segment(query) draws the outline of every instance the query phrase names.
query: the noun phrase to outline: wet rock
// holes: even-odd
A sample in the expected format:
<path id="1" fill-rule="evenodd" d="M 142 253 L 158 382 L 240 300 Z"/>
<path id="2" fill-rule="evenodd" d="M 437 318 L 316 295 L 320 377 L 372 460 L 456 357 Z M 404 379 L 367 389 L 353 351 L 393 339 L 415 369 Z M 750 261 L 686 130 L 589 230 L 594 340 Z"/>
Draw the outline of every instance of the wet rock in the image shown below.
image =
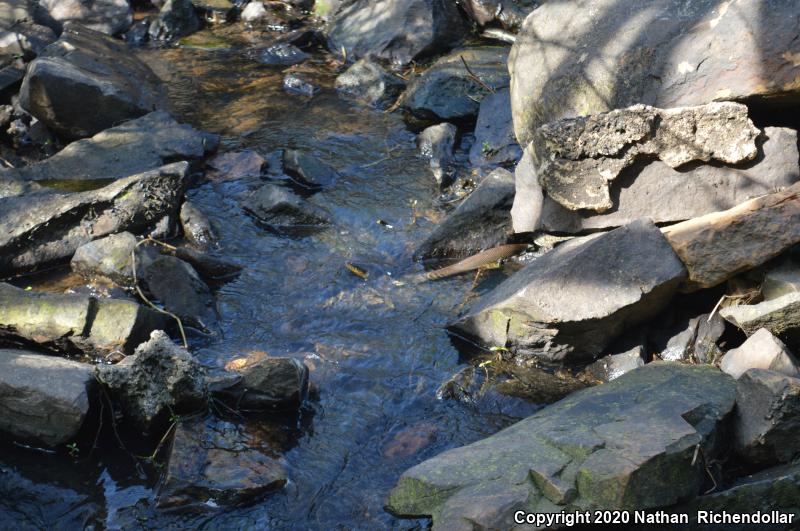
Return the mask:
<path id="1" fill-rule="evenodd" d="M 56 32 L 61 32 L 65 23 L 75 22 L 93 30 L 110 35 L 115 35 L 123 32 L 129 28 L 133 20 L 131 7 L 128 0 L 95 0 L 91 1 L 79 0 L 38 0 L 38 6 L 35 17 L 40 23 L 53 28 Z"/>
<path id="2" fill-rule="evenodd" d="M 149 30 L 149 35 L 152 40 L 172 40 L 189 35 L 199 30 L 201 26 L 200 20 L 195 12 L 192 0 L 166 0 L 161 7 L 158 15 L 151 23 Z"/>
<path id="3" fill-rule="evenodd" d="M 735 103 L 721 102 L 698 107 L 670 109 L 661 109 L 640 105 L 583 118 L 567 119 L 544 125 L 534 133 L 532 143 L 534 160 L 539 181 L 550 197 L 569 210 L 586 209 L 603 213 L 614 206 L 610 196 L 610 183 L 639 159 L 656 157 L 673 169 L 693 161 L 717 161 L 734 164 L 754 159 L 757 154 L 756 139 L 760 132 L 748 118 L 746 106 Z"/>
<path id="4" fill-rule="evenodd" d="M 335 87 L 340 93 L 372 106 L 384 108 L 394 103 L 399 95 L 405 87 L 405 82 L 398 77 L 388 72 L 376 61 L 368 56 L 359 60 L 336 78 Z"/>
<path id="5" fill-rule="evenodd" d="M 619 229 L 600 235 L 571 240 L 532 262 L 488 293 L 477 299 L 451 327 L 461 333 L 477 338 L 484 344 L 510 347 L 518 355 L 532 355 L 546 360 L 570 363 L 590 360 L 603 352 L 611 340 L 626 329 L 658 314 L 669 302 L 687 272 L 660 232 L 649 220 L 639 220 Z"/>
<path id="6" fill-rule="evenodd" d="M 189 248 L 181 247 L 175 249 L 175 256 L 188 263 L 208 282 L 217 282 L 231 280 L 239 274 L 243 268 L 238 265 Z"/>
<path id="7" fill-rule="evenodd" d="M 117 402 L 126 419 L 147 433 L 156 434 L 167 424 L 171 415 L 194 412 L 204 407 L 207 396 L 207 389 L 204 370 L 188 351 L 175 345 L 163 331 L 157 330 L 150 335 L 149 341 L 141 344 L 132 355 L 113 365 L 96 365 L 96 375 L 99 382 L 106 386 L 112 398 Z"/>
<path id="8" fill-rule="evenodd" d="M 481 99 L 491 93 L 484 86 L 496 91 L 510 86 L 507 65 L 508 47 L 483 47 L 461 49 L 437 60 L 427 71 L 410 83 L 401 101 L 402 106 L 422 120 L 440 120 L 455 121 L 469 119 L 478 115 Z M 480 79 L 480 84 L 474 76 Z"/>
<path id="9" fill-rule="evenodd" d="M 535 364 L 522 364 L 508 363 L 499 365 L 499 375 L 507 378 L 497 382 L 495 386 L 496 391 L 504 395 L 523 399 L 535 404 L 548 404 L 556 402 L 571 394 L 595 383 L 580 375 L 577 377 L 567 370 L 556 370 L 540 367 Z"/>
<path id="10" fill-rule="evenodd" d="M 260 222 L 272 227 L 313 226 L 329 224 L 329 216 L 325 211 L 300 197 L 284 187 L 273 184 L 265 184 L 258 188 L 248 197 L 242 203 L 243 208 Z"/>
<path id="11" fill-rule="evenodd" d="M 288 66 L 301 63 L 311 57 L 294 45 L 289 43 L 277 43 L 251 52 L 259 63 L 267 65 L 280 66 Z"/>
<path id="12" fill-rule="evenodd" d="M 657 223 L 671 223 L 694 218 L 722 209 L 731 208 L 744 201 L 787 187 L 800 180 L 800 171 L 798 167 L 797 132 L 790 129 L 767 127 L 757 141 L 760 153 L 754 161 L 734 166 L 715 164 L 688 165 L 676 170 L 661 161 L 651 161 L 643 166 L 636 164 L 621 173 L 619 177 L 610 187 L 610 197 L 613 207 L 603 214 L 586 211 L 576 212 L 565 208 L 550 198 L 545 200 L 541 229 L 561 233 L 575 233 L 617 227 L 640 217 L 650 217 Z"/>
<path id="13" fill-rule="evenodd" d="M 284 78 L 283 83 L 283 87 L 286 92 L 297 95 L 311 97 L 315 95 L 319 91 L 319 87 L 306 80 L 303 76 L 289 72 Z"/>
<path id="14" fill-rule="evenodd" d="M 641 345 L 639 345 L 626 352 L 606 356 L 587 366 L 585 370 L 586 374 L 596 380 L 603 382 L 609 382 L 616 379 L 626 373 L 644 366 L 646 353 Z"/>
<path id="15" fill-rule="evenodd" d="M 767 9 L 760 0 L 747 0 L 734 5 L 716 0 L 704 0 L 687 5 L 683 0 L 667 0 L 656 5 L 615 0 L 571 0 L 566 2 L 545 2 L 529 15 L 518 35 L 509 60 L 513 81 L 511 92 L 516 135 L 521 145 L 526 146 L 540 125 L 565 118 L 599 113 L 640 103 L 663 108 L 698 105 L 721 99 L 793 107 L 797 100 L 796 70 L 787 58 L 800 51 L 794 19 L 797 7 L 788 2 Z"/>
<path id="16" fill-rule="evenodd" d="M 539 229 L 542 222 L 543 207 L 545 199 L 543 189 L 539 183 L 530 149 L 525 149 L 522 157 L 515 169 L 515 183 L 516 191 L 511 211 L 513 229 L 515 233 L 530 233 Z"/>
<path id="17" fill-rule="evenodd" d="M 403 65 L 415 60 L 439 53 L 461 42 L 468 34 L 468 29 L 455 3 L 438 0 L 358 0 L 342 4 L 330 21 L 328 28 L 328 47 L 334 53 L 341 53 L 343 48 L 348 57 L 360 58 L 369 54 Z"/>
<path id="18" fill-rule="evenodd" d="M 465 258 L 479 252 L 505 243 L 511 230 L 509 213 L 515 192 L 514 176 L 506 170 L 498 168 L 484 178 L 475 190 L 451 213 L 445 217 L 415 251 L 414 258 L 420 260 L 432 258 Z"/>
<path id="19" fill-rule="evenodd" d="M 136 237 L 128 232 L 123 232 L 92 241 L 79 247 L 72 258 L 70 264 L 73 271 L 87 278 L 98 276 L 107 278 L 121 286 L 132 286 L 134 281 L 132 253 L 136 247 L 137 241 Z"/>
<path id="20" fill-rule="evenodd" d="M 0 426 L 0 430 L 14 438 L 26 442 L 48 446 L 56 446 L 74 440 L 84 422 L 89 409 L 89 396 L 94 384 L 91 365 L 52 356 L 43 355 L 21 350 L 0 349 Z"/>
<path id="21" fill-rule="evenodd" d="M 468 0 L 459 3 L 468 16 L 480 26 L 484 26 L 495 23 L 508 30 L 517 31 L 522 24 L 526 16 L 537 6 L 537 2 L 529 0 Z"/>
<path id="22" fill-rule="evenodd" d="M 761 293 L 764 299 L 768 301 L 793 293 L 800 292 L 800 268 L 789 262 L 785 262 L 779 266 L 768 270 L 765 274 L 761 287 Z"/>
<path id="23" fill-rule="evenodd" d="M 217 237 L 208 218 L 190 201 L 185 201 L 182 206 L 180 212 L 180 222 L 183 230 L 184 236 L 189 243 L 201 250 L 207 249 L 211 245 L 217 241 Z"/>
<path id="24" fill-rule="evenodd" d="M 16 179 L 24 181 L 68 181 L 116 179 L 155 169 L 176 160 L 195 160 L 216 149 L 218 142 L 218 136 L 198 131 L 187 125 L 180 124 L 163 111 L 156 111 L 140 118 L 132 120 L 101 132 L 91 138 L 73 142 L 55 155 L 42 161 L 25 167 L 0 170 L 0 179 Z"/>
<path id="25" fill-rule="evenodd" d="M 208 176 L 212 181 L 224 181 L 235 180 L 248 177 L 259 177 L 263 169 L 267 162 L 263 157 L 254 151 L 248 150 L 222 153 L 216 156 L 208 162 L 208 166 L 213 169 Z"/>
<path id="26" fill-rule="evenodd" d="M 149 41 L 149 29 L 151 21 L 147 19 L 142 19 L 132 25 L 130 29 L 122 35 L 123 40 L 128 44 L 132 46 L 142 46 Z"/>
<path id="27" fill-rule="evenodd" d="M 157 502 L 159 507 L 170 507 L 212 501 L 217 505 L 241 505 L 252 502 L 265 493 L 281 489 L 287 483 L 287 474 L 281 461 L 263 440 L 241 427 L 228 422 L 209 419 L 198 421 L 181 423 L 176 429 L 171 449 L 167 470 L 160 489 Z"/>
<path id="28" fill-rule="evenodd" d="M 700 494 L 706 474 L 704 464 L 692 458 L 700 444 L 707 459 L 715 459 L 723 448 L 720 441 L 734 405 L 735 389 L 733 379 L 711 367 L 653 363 L 631 372 L 607 384 L 577 392 L 490 437 L 467 446 L 449 450 L 406 471 L 390 494 L 387 506 L 393 513 L 406 516 L 433 516 L 433 530 L 469 525 L 500 529 L 512 528 L 515 511 L 552 512 L 565 508 L 596 509 L 643 509 L 665 506 Z M 656 400 L 641 400 L 644 396 L 660 398 Z"/>
<path id="29" fill-rule="evenodd" d="M 148 66 L 126 50 L 125 45 L 101 33 L 71 23 L 66 25 L 60 39 L 48 47 L 30 64 L 20 92 L 20 105 L 58 134 L 71 139 L 87 137 L 126 120 L 141 116 L 162 106 L 164 99 L 163 89 L 158 79 Z M 84 112 L 89 106 L 93 112 Z"/>
<path id="30" fill-rule="evenodd" d="M 315 157 L 299 150 L 287 149 L 283 151 L 282 162 L 284 172 L 290 176 L 295 183 L 307 188 L 315 189 L 332 186 L 338 180 L 339 176 L 335 170 Z"/>
<path id="31" fill-rule="evenodd" d="M 429 160 L 431 170 L 437 184 L 440 188 L 447 185 L 452 179 L 450 164 L 452 163 L 457 131 L 456 126 L 448 123 L 443 123 L 426 128 L 420 133 L 417 140 L 420 155 L 424 158 Z"/>
<path id="32" fill-rule="evenodd" d="M 0 339 L 28 342 L 49 349 L 74 351 L 78 350 L 89 354 L 106 353 L 116 350 L 129 354 L 155 329 L 163 326 L 164 320 L 162 315 L 129 300 L 101 299 L 74 294 L 65 295 L 30 292 L 0 282 Z"/>
<path id="33" fill-rule="evenodd" d="M 750 369 L 754 368 L 768 370 L 794 377 L 800 376 L 800 365 L 796 359 L 783 343 L 765 328 L 760 328 L 747 339 L 740 347 L 728 351 L 723 358 L 720 366 L 721 370 L 738 379 L 743 374 Z"/>
<path id="34" fill-rule="evenodd" d="M 508 89 L 504 88 L 486 96 L 481 102 L 475 132 L 475 141 L 470 151 L 470 161 L 474 166 L 495 165 L 507 166 L 515 163 L 522 157 L 522 152 L 514 136 L 510 107 L 510 94 Z"/>
<path id="35" fill-rule="evenodd" d="M 736 453 L 750 463 L 762 465 L 772 465 L 789 462 L 800 452 L 800 442 L 797 437 L 797 432 L 800 427 L 800 379 L 774 371 L 756 368 L 746 371 L 737 381 L 736 404 L 736 413 L 734 427 Z"/>
<path id="36" fill-rule="evenodd" d="M 254 352 L 250 356 L 233 360 L 225 366 L 228 370 L 239 376 L 235 384 L 218 393 L 219 397 L 227 401 L 237 409 L 253 411 L 263 411 L 298 408 L 306 398 L 308 390 L 308 369 L 302 361 L 286 357 L 271 357 L 262 352 Z"/>
<path id="37" fill-rule="evenodd" d="M 38 193 L 30 195 L 0 198 L 0 277 L 68 260 L 80 246 L 99 238 L 122 231 L 138 232 L 146 230 L 166 215 L 175 213 L 185 188 L 188 164 L 181 162 L 119 180 L 97 190 L 75 193 Z"/>
<path id="38" fill-rule="evenodd" d="M 13 57 L 22 57 L 30 61 L 41 53 L 46 47 L 57 40 L 56 34 L 48 27 L 34 23 L 29 20 L 21 20 L 13 23 L 0 22 L 0 56 Z"/>
<path id="39" fill-rule="evenodd" d="M 262 19 L 267 16 L 267 12 L 264 6 L 263 2 L 255 0 L 248 3 L 242 11 L 240 17 L 243 22 L 251 23 Z"/>
<path id="40" fill-rule="evenodd" d="M 778 255 L 800 241 L 800 183 L 796 183 L 785 190 L 747 201 L 729 210 L 713 213 L 671 226 L 663 230 L 665 237 L 686 266 L 690 276 L 681 288 L 686 292 L 716 286 L 736 274 L 762 264 Z"/>
<path id="41" fill-rule="evenodd" d="M 163 255 L 156 258 L 144 268 L 141 280 L 149 293 L 163 305 L 165 310 L 176 315 L 186 324 L 198 327 L 209 332 L 217 332 L 218 320 L 215 301 L 209 287 L 200 277 L 192 266 L 176 257 Z"/>

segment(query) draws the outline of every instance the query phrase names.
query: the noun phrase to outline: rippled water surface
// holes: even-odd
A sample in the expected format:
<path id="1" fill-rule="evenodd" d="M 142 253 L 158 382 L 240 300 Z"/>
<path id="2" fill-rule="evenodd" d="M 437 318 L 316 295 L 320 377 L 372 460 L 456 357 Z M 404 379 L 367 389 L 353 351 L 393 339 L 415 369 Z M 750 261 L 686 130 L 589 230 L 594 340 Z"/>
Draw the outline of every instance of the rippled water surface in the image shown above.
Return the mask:
<path id="1" fill-rule="evenodd" d="M 303 67 L 324 90 L 312 99 L 287 95 L 280 87 L 284 69 L 254 64 L 238 47 L 230 50 L 189 48 L 141 51 L 141 55 L 168 82 L 176 119 L 222 135 L 222 151 L 250 148 L 264 155 L 284 147 L 306 150 L 340 171 L 337 184 L 309 198 L 329 211 L 334 222 L 329 228 L 306 237 L 290 238 L 261 229 L 240 209 L 239 200 L 255 183 L 251 180 L 205 183 L 188 194 L 209 215 L 222 241 L 215 253 L 246 267 L 242 275 L 216 292 L 224 333 L 222 338 L 192 337 L 193 351 L 211 371 L 252 350 L 301 358 L 309 365 L 315 394 L 299 416 L 288 419 L 248 419 L 246 428 L 263 434 L 283 457 L 290 477 L 287 487 L 243 508 L 166 511 L 154 507 L 160 471 L 107 442 L 90 457 L 79 461 L 20 448 L 7 450 L 0 464 L 0 518 L 21 523 L 17 528 L 73 528 L 88 524 L 101 528 L 150 529 L 180 528 L 365 529 L 425 527 L 427 522 L 395 519 L 382 509 L 387 495 L 402 471 L 435 454 L 494 433 L 535 407 L 495 397 L 474 405 L 436 399 L 435 390 L 464 364 L 443 328 L 472 288 L 472 276 L 416 285 L 405 277 L 421 270 L 411 259 L 411 252 L 444 213 L 425 163 L 417 158 L 414 135 L 406 129 L 399 115 L 380 112 L 342 100 L 331 88 L 333 68 L 322 55 Z M 366 282 L 345 269 L 345 262 L 356 263 L 370 274 Z"/>

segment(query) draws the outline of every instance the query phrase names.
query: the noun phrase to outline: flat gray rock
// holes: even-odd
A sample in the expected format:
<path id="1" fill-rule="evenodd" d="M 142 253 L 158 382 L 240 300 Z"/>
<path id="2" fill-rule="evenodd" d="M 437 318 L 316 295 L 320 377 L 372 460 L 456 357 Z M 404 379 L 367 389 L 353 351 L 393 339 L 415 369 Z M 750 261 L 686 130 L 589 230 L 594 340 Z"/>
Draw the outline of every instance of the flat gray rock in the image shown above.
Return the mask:
<path id="1" fill-rule="evenodd" d="M 800 376 L 800 365 L 794 355 L 789 351 L 784 343 L 765 328 L 760 328 L 754 333 L 740 346 L 727 352 L 723 358 L 719 368 L 723 371 L 738 379 L 747 371 L 754 368 L 770 370 L 794 377 Z"/>

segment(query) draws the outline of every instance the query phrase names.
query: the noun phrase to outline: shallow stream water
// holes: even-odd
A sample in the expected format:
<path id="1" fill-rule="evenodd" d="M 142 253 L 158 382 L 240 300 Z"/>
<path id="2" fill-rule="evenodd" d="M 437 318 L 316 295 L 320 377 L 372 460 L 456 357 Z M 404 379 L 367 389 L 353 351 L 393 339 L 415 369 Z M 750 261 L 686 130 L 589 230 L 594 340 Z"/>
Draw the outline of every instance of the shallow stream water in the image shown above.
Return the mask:
<path id="1" fill-rule="evenodd" d="M 212 371 L 253 350 L 301 358 L 311 367 L 312 396 L 299 415 L 288 418 L 263 418 L 244 421 L 247 430 L 269 440 L 288 470 L 288 486 L 245 507 L 221 508 L 208 504 L 188 510 L 164 510 L 154 507 L 160 469 L 137 460 L 110 442 L 80 459 L 11 447 L 0 458 L 0 520 L 19 529 L 123 528 L 128 529 L 369 529 L 426 527 L 428 522 L 396 519 L 382 509 L 387 495 L 404 470 L 444 450 L 483 438 L 534 411 L 537 406 L 495 396 L 473 404 L 436 399 L 436 389 L 465 364 L 443 328 L 473 288 L 473 276 L 420 284 L 409 282 L 407 276 L 422 269 L 410 259 L 413 250 L 445 212 L 425 162 L 418 158 L 414 134 L 407 129 L 398 113 L 386 113 L 343 100 L 332 90 L 333 68 L 324 56 L 317 56 L 305 67 L 322 91 L 312 98 L 288 95 L 281 89 L 284 68 L 255 64 L 239 46 L 229 49 L 177 48 L 139 52 L 168 83 L 175 118 L 222 136 L 221 152 L 248 148 L 265 155 L 279 148 L 295 148 L 310 152 L 339 171 L 339 182 L 309 198 L 332 213 L 332 226 L 308 236 L 291 238 L 261 228 L 240 208 L 239 199 L 256 183 L 252 180 L 206 182 L 187 194 L 211 219 L 221 239 L 214 254 L 245 266 L 240 277 L 215 291 L 223 330 L 222 337 L 191 336 L 192 351 Z M 369 273 L 366 282 L 346 269 L 345 262 L 355 263 Z"/>

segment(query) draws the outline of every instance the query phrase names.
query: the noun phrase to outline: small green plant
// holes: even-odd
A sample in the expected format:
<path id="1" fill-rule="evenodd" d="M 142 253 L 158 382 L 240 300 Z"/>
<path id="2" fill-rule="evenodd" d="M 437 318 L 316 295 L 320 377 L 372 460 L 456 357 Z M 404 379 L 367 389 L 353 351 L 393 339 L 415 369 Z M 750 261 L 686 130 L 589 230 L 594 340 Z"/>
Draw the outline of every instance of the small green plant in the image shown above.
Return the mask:
<path id="1" fill-rule="evenodd" d="M 482 152 L 485 157 L 489 157 L 495 154 L 498 150 L 494 149 L 488 141 L 484 141 L 482 144 Z"/>
<path id="2" fill-rule="evenodd" d="M 79 456 L 80 451 L 78 446 L 76 442 L 73 442 L 66 445 L 66 446 L 69 456 L 75 459 Z"/>

